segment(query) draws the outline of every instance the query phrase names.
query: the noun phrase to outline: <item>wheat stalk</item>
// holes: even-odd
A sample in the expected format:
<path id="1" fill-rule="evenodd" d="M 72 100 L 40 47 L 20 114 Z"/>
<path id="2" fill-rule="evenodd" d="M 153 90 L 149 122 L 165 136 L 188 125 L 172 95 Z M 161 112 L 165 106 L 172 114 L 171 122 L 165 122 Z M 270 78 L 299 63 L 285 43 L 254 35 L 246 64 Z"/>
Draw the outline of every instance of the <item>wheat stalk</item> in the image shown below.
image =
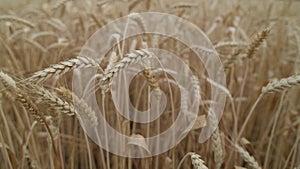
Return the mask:
<path id="1" fill-rule="evenodd" d="M 194 3 L 182 2 L 177 2 L 179 3 L 171 4 L 173 5 L 169 8 L 173 9 L 188 8 L 197 7 L 198 5 Z"/>
<path id="2" fill-rule="evenodd" d="M 73 0 L 62 0 L 58 1 L 55 5 L 54 3 L 53 7 L 51 7 L 51 10 L 55 10 L 66 4 L 68 2 Z"/>
<path id="3" fill-rule="evenodd" d="M 216 49 L 223 47 L 234 47 L 243 46 L 247 46 L 248 44 L 244 42 L 237 42 L 233 41 L 230 41 L 226 42 L 219 42 L 215 45 L 214 46 L 215 50 Z"/>
<path id="4" fill-rule="evenodd" d="M 25 80 L 27 80 L 33 82 L 41 82 L 45 81 L 54 76 L 60 76 L 68 72 L 77 68 L 82 68 L 95 67 L 100 68 L 99 64 L 94 60 L 88 57 L 82 56 L 77 56 L 79 57 L 75 58 L 65 61 L 60 62 L 40 71 L 37 72 L 32 76 Z"/>
<path id="5" fill-rule="evenodd" d="M 47 51 L 42 45 L 35 41 L 30 39 L 24 39 L 24 41 L 32 45 L 38 49 L 45 53 Z"/>
<path id="6" fill-rule="evenodd" d="M 35 26 L 34 24 L 29 21 L 26 20 L 15 16 L 7 15 L 3 15 L 1 16 L 0 17 L 0 22 L 2 21 L 7 22 L 11 22 L 25 25 L 31 28 L 34 28 Z"/>

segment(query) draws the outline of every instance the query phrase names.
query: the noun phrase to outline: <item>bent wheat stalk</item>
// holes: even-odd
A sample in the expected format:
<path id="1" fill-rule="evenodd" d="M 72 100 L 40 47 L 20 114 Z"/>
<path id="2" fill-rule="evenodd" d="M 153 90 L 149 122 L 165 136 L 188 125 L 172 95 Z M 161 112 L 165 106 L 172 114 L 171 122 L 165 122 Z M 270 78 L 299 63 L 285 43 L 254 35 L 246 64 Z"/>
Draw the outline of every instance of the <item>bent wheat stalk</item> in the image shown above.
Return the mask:
<path id="1" fill-rule="evenodd" d="M 34 28 L 35 26 L 34 24 L 29 21 L 26 20 L 15 16 L 7 15 L 4 15 L 0 16 L 0 22 L 2 21 L 7 22 L 11 22 L 15 23 L 22 24 L 31 28 Z"/>
<path id="2" fill-rule="evenodd" d="M 266 86 L 262 87 L 261 93 L 251 108 L 240 130 L 237 138 L 236 141 L 238 141 L 242 134 L 245 129 L 246 126 L 258 103 L 262 98 L 265 94 L 273 92 L 281 92 L 294 86 L 300 86 L 300 75 L 294 75 L 289 77 L 279 80 L 279 81 L 277 80 L 269 82 Z"/>

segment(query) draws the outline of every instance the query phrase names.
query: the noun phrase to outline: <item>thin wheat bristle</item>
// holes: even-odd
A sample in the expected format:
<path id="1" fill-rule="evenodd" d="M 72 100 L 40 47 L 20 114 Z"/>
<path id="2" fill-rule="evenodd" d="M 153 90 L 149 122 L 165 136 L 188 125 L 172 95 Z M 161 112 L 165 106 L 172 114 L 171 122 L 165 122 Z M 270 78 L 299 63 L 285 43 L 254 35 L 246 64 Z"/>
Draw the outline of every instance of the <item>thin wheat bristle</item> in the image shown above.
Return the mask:
<path id="1" fill-rule="evenodd" d="M 270 31 L 271 31 L 269 27 L 268 27 L 263 30 L 263 31 L 256 35 L 256 37 L 254 38 L 249 46 L 248 50 L 247 51 L 247 58 L 252 58 L 265 39 L 267 38 L 270 33 Z"/>
<path id="2" fill-rule="evenodd" d="M 2 21 L 7 22 L 11 22 L 25 25 L 31 28 L 34 28 L 35 26 L 35 24 L 31 23 L 31 22 L 21 18 L 15 16 L 7 15 L 4 15 L 0 16 L 0 22 Z"/>
<path id="3" fill-rule="evenodd" d="M 77 56 L 79 57 L 75 58 L 65 61 L 60 62 L 49 67 L 43 70 L 37 72 L 32 76 L 27 79 L 28 81 L 35 82 L 41 82 L 45 81 L 54 76 L 60 76 L 68 72 L 77 68 L 99 67 L 100 67 L 98 63 L 96 63 L 96 61 L 88 57 L 82 56 Z"/>
<path id="4" fill-rule="evenodd" d="M 265 86 L 264 86 L 261 91 L 263 95 L 264 94 L 272 92 L 280 92 L 286 89 L 290 88 L 294 86 L 300 86 L 300 75 L 296 75 L 292 76 L 278 80 L 274 80 L 270 82 Z"/>
<path id="5" fill-rule="evenodd" d="M 255 169 L 261 169 L 261 168 L 257 162 L 254 158 L 254 157 L 249 154 L 248 152 L 238 145 L 235 145 L 235 147 L 237 151 L 240 155 L 244 161 L 246 161 L 249 166 Z"/>

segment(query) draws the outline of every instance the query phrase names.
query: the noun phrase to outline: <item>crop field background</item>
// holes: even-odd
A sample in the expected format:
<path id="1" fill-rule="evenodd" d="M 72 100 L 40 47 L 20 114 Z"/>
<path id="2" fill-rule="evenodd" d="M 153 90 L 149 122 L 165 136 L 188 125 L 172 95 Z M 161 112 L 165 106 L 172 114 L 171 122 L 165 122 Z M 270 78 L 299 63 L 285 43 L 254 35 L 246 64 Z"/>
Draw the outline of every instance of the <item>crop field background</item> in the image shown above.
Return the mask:
<path id="1" fill-rule="evenodd" d="M 300 0 L 184 0 L 52 0 L 42 1 L 32 0 L 18 1 L 0 0 L 0 169 L 139 169 L 242 169 L 246 168 L 281 169 L 300 169 Z M 111 44 L 110 50 L 99 60 L 93 57 L 80 55 L 86 42 L 99 29 L 119 18 L 128 15 L 133 18 L 135 29 L 148 29 L 141 16 L 141 12 L 157 12 L 175 15 L 195 25 L 204 32 L 210 41 L 211 48 L 202 47 L 204 55 L 216 54 L 220 59 L 226 78 L 225 84 L 218 83 L 210 79 L 204 65 L 186 45 L 174 38 L 149 34 L 143 34 L 125 39 L 118 33 L 111 35 L 109 39 L 98 39 L 104 44 Z M 119 156 L 97 145 L 86 132 L 81 120 L 93 126 L 100 126 L 99 115 L 85 99 L 91 92 L 95 92 L 96 100 L 106 121 L 113 129 L 126 136 L 140 139 L 128 142 L 128 149 L 139 147 L 141 151 L 147 152 L 151 151 L 147 144 L 146 138 L 160 134 L 170 128 L 180 113 L 188 114 L 194 102 L 200 102 L 194 124 L 190 124 L 185 137 L 171 149 L 156 155 L 143 158 L 132 158 Z M 190 68 L 193 77 L 189 76 L 178 66 L 178 70 L 173 70 L 178 77 L 189 78 L 194 92 L 190 100 L 186 98 L 189 94 L 183 92 L 169 71 L 161 68 L 150 67 L 142 61 L 155 57 L 150 48 L 162 49 L 172 52 Z M 150 103 L 150 92 L 155 94 L 156 99 L 164 96 L 167 101 L 160 118 L 148 123 L 136 123 L 121 115 L 117 106 L 123 106 L 130 102 L 137 110 L 144 111 L 148 110 Z M 142 69 L 127 86 L 129 96 L 116 103 L 110 90 L 125 90 L 126 84 L 121 80 L 116 80 L 123 71 L 137 63 Z M 73 79 L 81 69 L 96 69 L 95 87 L 82 86 L 84 93 L 73 92 Z M 212 87 L 216 87 L 226 95 L 226 103 L 219 122 L 211 116 L 214 112 L 209 108 L 215 104 L 212 95 Z M 211 136 L 201 144 L 198 139 L 205 127 L 211 124 L 216 124 Z M 96 134 L 98 138 L 107 138 L 109 143 L 118 146 L 120 142 L 102 134 Z M 170 143 L 162 142 L 161 147 Z M 159 29 L 164 31 L 166 26 Z"/>

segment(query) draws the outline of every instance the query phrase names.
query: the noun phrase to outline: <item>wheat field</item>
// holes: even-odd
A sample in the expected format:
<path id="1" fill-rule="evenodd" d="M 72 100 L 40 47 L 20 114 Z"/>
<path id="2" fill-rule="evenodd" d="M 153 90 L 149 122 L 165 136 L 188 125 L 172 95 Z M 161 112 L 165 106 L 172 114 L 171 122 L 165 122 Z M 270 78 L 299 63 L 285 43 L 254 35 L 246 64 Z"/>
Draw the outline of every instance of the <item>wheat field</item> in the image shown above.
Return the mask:
<path id="1" fill-rule="evenodd" d="M 3 0 L 0 4 L 0 162 L 0 169 L 25 169 L 29 168 L 46 169 L 156 169 L 242 169 L 247 168 L 262 169 L 300 169 L 300 15 L 299 10 L 300 2 L 296 0 L 254 0 L 250 1 L 228 0 L 183 0 L 83 0 L 11 1 Z M 111 49 L 99 60 L 93 57 L 80 55 L 84 45 L 95 32 L 114 20 L 127 15 L 131 16 L 135 22 L 136 29 L 144 30 L 148 29 L 140 15 L 141 12 L 156 12 L 172 14 L 194 24 L 205 33 L 222 64 L 226 77 L 225 86 L 210 79 L 203 63 L 189 50 L 185 50 L 187 46 L 174 38 L 144 34 L 120 40 L 121 35 L 113 34 L 107 39 L 100 39 L 107 43 L 112 44 Z M 201 101 L 197 109 L 195 122 L 186 135 L 177 145 L 160 154 L 143 158 L 132 158 L 119 156 L 98 146 L 95 142 L 85 131 L 82 121 L 87 122 L 91 127 L 100 126 L 99 114 L 83 97 L 91 92 L 95 93 L 96 102 L 109 125 L 115 130 L 129 137 L 139 138 L 140 142 L 131 141 L 129 146 L 139 146 L 145 151 L 149 151 L 145 141 L 147 137 L 155 136 L 167 130 L 175 121 L 181 111 L 186 113 L 201 96 Z M 192 99 L 188 99 L 174 79 L 167 70 L 149 67 L 143 62 L 156 56 L 148 48 L 156 48 L 171 51 L 191 69 L 191 76 Z M 117 107 L 125 105 L 130 101 L 137 110 L 144 111 L 148 109 L 150 102 L 149 92 L 154 92 L 160 99 L 163 93 L 166 99 L 165 108 L 159 118 L 149 123 L 136 123 L 121 115 Z M 214 104 L 212 93 L 212 85 L 226 94 L 226 102 L 221 119 L 210 137 L 201 144 L 198 139 L 204 127 L 209 124 L 210 106 Z M 140 64 L 141 70 L 128 85 L 128 97 L 116 103 L 110 90 L 124 90 L 122 80 L 115 82 L 124 69 L 129 69 L 136 63 Z M 82 86 L 84 93 L 74 93 L 73 77 L 78 74 L 78 70 L 90 70 L 96 70 L 94 78 L 97 85 L 93 88 Z M 174 72 L 180 77 L 185 77 L 184 71 L 180 67 Z M 119 140 L 108 140 L 112 144 L 118 146 Z M 98 138 L 110 138 L 99 134 Z"/>

